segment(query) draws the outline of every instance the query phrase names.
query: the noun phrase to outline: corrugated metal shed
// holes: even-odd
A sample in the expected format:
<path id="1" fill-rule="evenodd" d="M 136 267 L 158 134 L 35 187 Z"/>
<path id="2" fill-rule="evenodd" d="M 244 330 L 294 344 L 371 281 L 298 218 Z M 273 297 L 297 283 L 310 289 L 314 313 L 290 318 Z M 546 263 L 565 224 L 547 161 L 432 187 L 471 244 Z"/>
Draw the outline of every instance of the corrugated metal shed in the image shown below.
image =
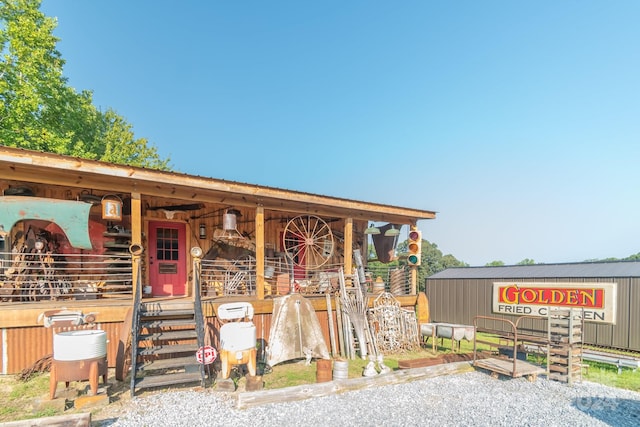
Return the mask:
<path id="1" fill-rule="evenodd" d="M 618 284 L 617 299 L 617 315 L 615 324 L 599 324 L 586 322 L 584 333 L 584 339 L 586 343 L 602 346 L 640 351 L 640 272 L 640 261 L 621 261 L 617 262 L 600 262 L 483 267 L 450 268 L 427 278 L 425 289 L 429 299 L 432 321 L 468 324 L 473 324 L 474 317 L 479 315 L 514 320 L 516 316 L 500 315 L 492 312 L 491 298 L 493 282 L 507 280 L 537 282 L 564 282 L 583 283 L 614 282 Z M 523 327 L 539 331 L 547 330 L 543 319 L 524 319 Z M 485 326 L 498 329 L 504 324 L 496 322 Z"/>
<path id="2" fill-rule="evenodd" d="M 450 268 L 430 276 L 429 279 L 480 279 L 489 278 L 493 279 L 534 278 L 548 278 L 552 277 L 579 278 L 624 277 L 640 277 L 640 261 L 620 261 L 618 262 L 587 262 L 581 263 L 545 264 L 481 267 L 470 267 Z"/>

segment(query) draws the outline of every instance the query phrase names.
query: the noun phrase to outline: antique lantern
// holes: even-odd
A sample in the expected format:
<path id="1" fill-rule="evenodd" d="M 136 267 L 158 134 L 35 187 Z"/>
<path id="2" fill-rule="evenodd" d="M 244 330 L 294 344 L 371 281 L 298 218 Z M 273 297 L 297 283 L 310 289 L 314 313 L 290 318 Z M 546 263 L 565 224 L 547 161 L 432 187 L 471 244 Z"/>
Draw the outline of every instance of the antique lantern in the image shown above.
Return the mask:
<path id="1" fill-rule="evenodd" d="M 102 199 L 101 203 L 102 205 L 102 217 L 103 219 L 119 221 L 122 220 L 122 208 L 123 202 L 118 196 L 114 195 L 105 195 Z"/>

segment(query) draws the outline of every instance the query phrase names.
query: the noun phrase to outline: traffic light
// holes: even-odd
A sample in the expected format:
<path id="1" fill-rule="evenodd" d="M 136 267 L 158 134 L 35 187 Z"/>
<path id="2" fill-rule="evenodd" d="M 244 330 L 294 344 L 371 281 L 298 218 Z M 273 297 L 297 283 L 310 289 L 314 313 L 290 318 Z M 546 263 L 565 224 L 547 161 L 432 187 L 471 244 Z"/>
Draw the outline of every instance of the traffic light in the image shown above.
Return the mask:
<path id="1" fill-rule="evenodd" d="M 421 232 L 418 230 L 410 230 L 408 236 L 408 252 L 407 261 L 409 266 L 417 266 L 421 264 L 421 249 L 422 241 Z"/>

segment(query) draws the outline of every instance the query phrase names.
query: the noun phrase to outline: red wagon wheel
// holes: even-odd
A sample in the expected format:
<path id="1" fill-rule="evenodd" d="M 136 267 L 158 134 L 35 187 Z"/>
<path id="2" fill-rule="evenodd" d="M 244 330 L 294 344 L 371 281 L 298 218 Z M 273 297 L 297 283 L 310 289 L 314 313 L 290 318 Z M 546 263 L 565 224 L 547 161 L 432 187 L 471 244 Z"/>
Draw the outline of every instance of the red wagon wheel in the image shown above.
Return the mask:
<path id="1" fill-rule="evenodd" d="M 284 231 L 284 247 L 287 255 L 292 261 L 296 265 L 310 269 L 316 269 L 327 263 L 331 259 L 334 249 L 334 240 L 332 232 L 327 223 L 319 217 L 312 215 L 301 215 L 290 220 L 287 224 Z"/>

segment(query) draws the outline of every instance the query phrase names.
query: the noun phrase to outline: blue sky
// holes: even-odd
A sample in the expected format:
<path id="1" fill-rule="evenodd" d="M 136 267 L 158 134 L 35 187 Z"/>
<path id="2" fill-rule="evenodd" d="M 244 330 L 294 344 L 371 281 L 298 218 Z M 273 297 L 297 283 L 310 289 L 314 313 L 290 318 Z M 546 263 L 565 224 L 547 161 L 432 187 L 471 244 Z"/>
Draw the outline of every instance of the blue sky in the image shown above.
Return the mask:
<path id="1" fill-rule="evenodd" d="M 136 137 L 146 138 L 180 172 L 361 200 L 437 211 L 437 220 L 419 222 L 425 238 L 469 265 L 482 265 L 497 259 L 511 265 L 527 258 L 546 263 L 581 261 L 594 258 L 623 257 L 640 252 L 640 34 L 638 1 L 403 1 L 243 2 L 200 1 L 44 0 L 41 9 L 46 15 L 57 17 L 58 48 L 66 62 L 64 73 L 76 90 L 92 89 L 96 106 L 114 109 L 132 124 Z"/>

